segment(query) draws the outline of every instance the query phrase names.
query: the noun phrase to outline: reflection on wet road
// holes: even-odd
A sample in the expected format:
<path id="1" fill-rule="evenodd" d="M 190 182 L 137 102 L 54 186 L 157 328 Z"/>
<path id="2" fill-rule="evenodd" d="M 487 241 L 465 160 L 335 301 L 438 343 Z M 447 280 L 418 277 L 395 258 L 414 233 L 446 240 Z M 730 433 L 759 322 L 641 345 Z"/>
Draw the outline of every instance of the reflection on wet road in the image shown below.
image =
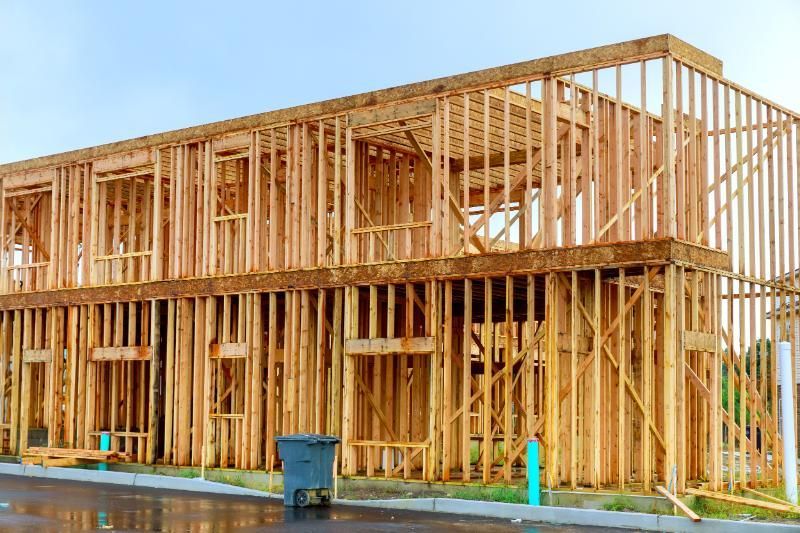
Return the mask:
<path id="1" fill-rule="evenodd" d="M 420 532 L 437 531 L 494 533 L 499 532 L 522 532 L 589 531 L 590 528 L 546 526 L 529 523 L 514 523 L 510 521 L 408 511 L 383 510 L 346 506 L 298 509 L 284 508 L 281 500 L 239 496 L 214 495 L 132 487 L 0 475 L 0 531 L 73 531 L 103 529 L 114 530 L 217 532 L 236 530 L 245 531 L 267 530 L 300 532 L 325 531 L 353 533 L 371 531 L 411 531 Z"/>

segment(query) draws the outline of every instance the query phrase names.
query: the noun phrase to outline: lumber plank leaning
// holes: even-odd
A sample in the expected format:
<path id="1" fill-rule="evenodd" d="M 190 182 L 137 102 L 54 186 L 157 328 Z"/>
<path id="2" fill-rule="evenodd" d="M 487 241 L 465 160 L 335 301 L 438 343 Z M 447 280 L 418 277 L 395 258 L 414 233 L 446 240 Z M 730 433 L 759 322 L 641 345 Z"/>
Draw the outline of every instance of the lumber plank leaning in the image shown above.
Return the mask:
<path id="1" fill-rule="evenodd" d="M 698 522 L 702 519 L 683 502 L 665 488 L 661 486 L 657 486 L 656 489 L 657 492 L 665 497 L 690 518 L 694 522 Z"/>
<path id="2" fill-rule="evenodd" d="M 765 501 L 742 497 L 729 494 L 717 493 L 700 489 L 687 488 L 686 493 L 692 495 L 733 503 L 770 510 L 778 512 L 795 513 L 800 513 L 800 506 L 794 506 L 787 504 L 781 504 L 769 501 Z"/>

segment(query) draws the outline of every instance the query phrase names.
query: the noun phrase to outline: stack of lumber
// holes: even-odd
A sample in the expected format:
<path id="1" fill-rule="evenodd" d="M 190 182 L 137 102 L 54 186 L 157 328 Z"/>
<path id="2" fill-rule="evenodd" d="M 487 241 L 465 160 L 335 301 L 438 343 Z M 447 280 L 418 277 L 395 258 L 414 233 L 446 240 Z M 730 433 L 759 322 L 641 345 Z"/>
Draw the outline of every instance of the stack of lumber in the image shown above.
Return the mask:
<path id="1" fill-rule="evenodd" d="M 74 465 L 102 462 L 116 462 L 120 460 L 126 461 L 130 459 L 130 454 L 122 452 L 80 449 L 52 448 L 44 447 L 30 447 L 23 453 L 23 464 L 41 464 L 44 466 L 76 466 Z"/>

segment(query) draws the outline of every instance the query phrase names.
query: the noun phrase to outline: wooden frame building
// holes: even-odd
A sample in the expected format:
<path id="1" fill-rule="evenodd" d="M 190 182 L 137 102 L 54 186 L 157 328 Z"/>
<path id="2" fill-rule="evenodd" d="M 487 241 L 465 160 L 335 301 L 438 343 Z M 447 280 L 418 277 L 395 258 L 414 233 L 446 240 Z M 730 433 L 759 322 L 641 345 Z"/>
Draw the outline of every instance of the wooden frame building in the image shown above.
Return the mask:
<path id="1" fill-rule="evenodd" d="M 487 483 L 524 481 L 528 437 L 543 442 L 544 486 L 644 491 L 666 483 L 679 492 L 700 481 L 718 491 L 731 482 L 751 487 L 779 484 L 781 456 L 774 343 L 781 332 L 771 310 L 793 315 L 798 294 L 800 115 L 723 78 L 722 62 L 668 34 L 13 163 L 0 165 L 0 440 L 4 453 L 23 454 L 35 433 L 51 447 L 97 449 L 101 432 L 111 432 L 113 448 L 143 463 L 262 469 L 280 465 L 273 437 L 294 432 L 321 432 L 342 436 L 338 465 L 342 475 Z"/>

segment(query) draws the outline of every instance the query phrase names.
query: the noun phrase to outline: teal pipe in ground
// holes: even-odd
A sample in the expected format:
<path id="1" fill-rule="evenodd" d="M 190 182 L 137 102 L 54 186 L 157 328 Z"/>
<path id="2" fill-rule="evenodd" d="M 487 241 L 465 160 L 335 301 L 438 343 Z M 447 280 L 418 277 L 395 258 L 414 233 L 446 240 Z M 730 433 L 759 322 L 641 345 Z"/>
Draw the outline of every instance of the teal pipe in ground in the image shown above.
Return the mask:
<path id="1" fill-rule="evenodd" d="M 111 447 L 111 437 L 110 432 L 101 432 L 99 441 L 99 447 L 101 451 L 109 451 Z M 101 462 L 98 466 L 98 470 L 104 471 L 107 470 L 107 464 Z"/>
<path id="2" fill-rule="evenodd" d="M 528 486 L 529 505 L 540 506 L 540 488 L 539 465 L 539 443 L 538 439 L 534 438 L 528 440 L 527 447 Z"/>

